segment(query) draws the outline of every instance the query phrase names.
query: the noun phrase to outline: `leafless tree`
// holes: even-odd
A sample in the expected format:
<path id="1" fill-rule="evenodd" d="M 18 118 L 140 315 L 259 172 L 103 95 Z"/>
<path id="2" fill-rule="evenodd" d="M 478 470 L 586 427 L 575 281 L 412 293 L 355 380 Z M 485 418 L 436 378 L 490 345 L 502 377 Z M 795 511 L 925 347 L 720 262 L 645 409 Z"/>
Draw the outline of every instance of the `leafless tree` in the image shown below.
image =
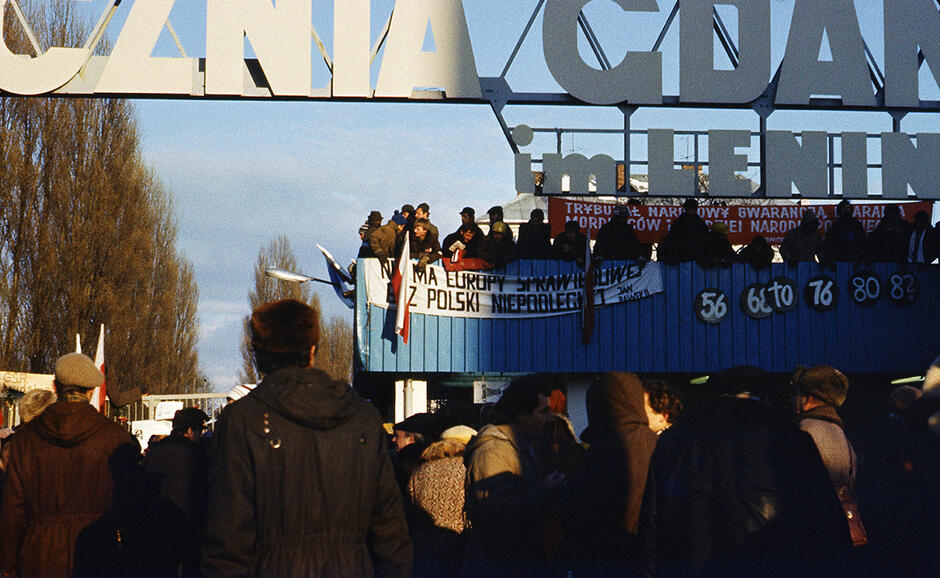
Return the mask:
<path id="1" fill-rule="evenodd" d="M 95 100 L 0 97 L 0 268 L 0 362 L 2 369 L 48 373 L 55 358 L 74 348 L 75 334 L 81 335 L 86 350 L 93 349 L 100 323 L 106 326 L 106 360 L 109 389 L 120 390 L 143 385 L 153 394 L 204 389 L 195 349 L 197 292 L 191 266 L 176 251 L 176 227 L 172 208 L 162 187 L 142 160 L 132 105 L 116 98 Z M 53 3 L 46 15 L 39 9 L 29 9 L 29 21 L 46 45 L 73 46 L 84 42 L 83 24 L 74 19 L 66 3 Z M 16 52 L 29 52 L 21 29 L 7 6 L 3 22 L 5 41 Z"/>
<path id="2" fill-rule="evenodd" d="M 258 259 L 254 268 L 254 288 L 249 292 L 248 301 L 251 310 L 262 304 L 272 301 L 289 298 L 300 300 L 310 305 L 319 313 L 321 309 L 319 299 L 309 285 L 282 281 L 264 275 L 267 268 L 278 267 L 290 270 L 297 270 L 298 264 L 286 235 L 281 235 L 259 250 Z M 317 350 L 314 366 L 326 372 L 334 379 L 348 380 L 352 360 L 352 325 L 338 316 L 324 323 L 321 316 L 321 341 Z M 242 383 L 256 383 L 261 380 L 255 369 L 250 344 L 249 317 L 244 318 L 244 334 L 241 347 L 243 366 L 239 376 Z"/>

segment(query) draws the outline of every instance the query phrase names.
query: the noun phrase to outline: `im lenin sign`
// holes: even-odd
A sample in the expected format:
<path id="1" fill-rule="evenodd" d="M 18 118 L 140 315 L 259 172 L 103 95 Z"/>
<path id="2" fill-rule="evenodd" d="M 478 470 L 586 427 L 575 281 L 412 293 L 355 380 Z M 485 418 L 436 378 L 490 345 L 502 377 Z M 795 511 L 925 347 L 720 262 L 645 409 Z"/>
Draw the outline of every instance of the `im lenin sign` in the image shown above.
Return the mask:
<path id="1" fill-rule="evenodd" d="M 17 20 L 31 42 L 31 54 L 14 54 L 5 41 L 0 43 L 0 89 L 7 94 L 146 97 L 291 99 L 446 102 L 491 104 L 508 136 L 509 132 L 499 113 L 506 104 L 562 104 L 616 106 L 622 109 L 657 106 L 753 109 L 764 120 L 776 109 L 838 110 L 884 112 L 897 119 L 909 112 L 939 112 L 940 102 L 920 100 L 921 66 L 926 63 L 940 84 L 940 13 L 934 0 L 883 0 L 883 72 L 870 62 L 853 0 L 795 0 L 789 30 L 771 29 L 771 0 L 681 0 L 667 20 L 667 28 L 679 9 L 679 95 L 663 95 L 663 51 L 627 52 L 620 62 L 598 68 L 585 61 L 579 49 L 580 15 L 590 0 L 545 0 L 533 15 L 541 14 L 542 56 L 549 72 L 565 94 L 515 93 L 503 77 L 479 77 L 462 0 L 397 0 L 388 23 L 374 47 L 370 0 L 334 0 L 331 22 L 315 22 L 311 0 L 206 0 L 205 57 L 188 56 L 177 41 L 179 57 L 151 55 L 165 28 L 176 38 L 169 18 L 176 0 L 102 1 L 103 13 L 83 46 L 41 49 L 16 0 L 7 0 L 17 12 Z M 896 129 L 877 135 L 849 131 L 839 135 L 843 198 L 868 198 L 868 167 L 881 162 L 881 199 L 940 199 L 940 133 L 905 134 Z M 804 198 L 832 197 L 825 177 L 835 162 L 827 152 L 827 133 L 818 131 L 764 130 L 760 131 L 763 197 L 791 198 L 794 185 Z M 749 168 L 745 150 L 753 147 L 751 131 L 720 129 L 708 131 L 709 195 L 733 197 L 751 196 L 750 183 L 737 177 Z M 649 195 L 693 195 L 696 172 L 675 166 L 673 130 L 651 128 L 648 132 Z M 614 194 L 615 166 L 611 156 L 543 155 L 547 194 L 567 175 L 573 183 L 594 179 L 597 194 Z M 737 44 L 733 69 L 719 70 L 714 66 L 717 5 L 736 8 Z M 531 140 L 531 131 L 522 125 L 512 132 L 518 191 L 532 191 L 531 155 L 517 152 Z M 613 0 L 626 14 L 660 12 L 657 0 Z M 332 79 L 322 87 L 312 86 L 316 50 L 330 71 Z M 787 40 L 780 68 L 772 68 L 771 35 Z M 315 29 L 332 25 L 334 44 L 329 55 Z M 116 39 L 108 55 L 94 54 L 106 30 Z M 108 29 L 117 10 L 127 11 L 119 30 Z M 380 46 L 384 46 L 374 87 L 370 78 Z M 428 29 L 434 35 L 435 51 L 423 50 Z M 832 59 L 819 58 L 822 42 L 827 41 Z M 245 39 L 249 40 L 257 58 L 245 59 Z"/>

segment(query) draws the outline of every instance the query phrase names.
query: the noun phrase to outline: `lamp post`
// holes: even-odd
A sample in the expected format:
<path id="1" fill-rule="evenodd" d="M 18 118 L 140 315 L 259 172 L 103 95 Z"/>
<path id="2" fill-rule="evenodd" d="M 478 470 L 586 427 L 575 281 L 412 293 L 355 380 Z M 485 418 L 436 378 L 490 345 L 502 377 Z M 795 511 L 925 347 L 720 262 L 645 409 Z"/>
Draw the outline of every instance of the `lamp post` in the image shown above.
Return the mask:
<path id="1" fill-rule="evenodd" d="M 309 281 L 313 281 L 333 286 L 330 281 L 318 278 L 312 277 L 299 273 L 291 271 L 278 267 L 273 267 L 265 270 L 265 275 L 279 280 L 298 283 L 303 283 Z"/>

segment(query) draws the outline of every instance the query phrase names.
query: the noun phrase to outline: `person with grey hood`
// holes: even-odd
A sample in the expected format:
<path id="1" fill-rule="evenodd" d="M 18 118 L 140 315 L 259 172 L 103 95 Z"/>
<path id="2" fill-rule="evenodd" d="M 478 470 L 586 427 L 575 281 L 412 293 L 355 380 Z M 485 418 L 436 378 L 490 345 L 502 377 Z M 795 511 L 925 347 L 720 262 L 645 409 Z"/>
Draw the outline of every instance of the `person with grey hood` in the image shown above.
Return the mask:
<path id="1" fill-rule="evenodd" d="M 413 552 L 403 511 L 401 494 L 395 482 L 382 423 L 377 411 L 343 382 L 331 380 L 325 373 L 312 367 L 320 334 L 319 313 L 301 301 L 287 299 L 261 305 L 253 311 L 249 325 L 255 366 L 264 376 L 257 389 L 223 409 L 215 428 L 206 533 L 202 553 L 202 570 L 205 576 L 410 576 Z"/>
<path id="2" fill-rule="evenodd" d="M 591 384 L 586 394 L 586 407 L 589 425 L 581 437 L 589 445 L 585 468 L 580 476 L 570 481 L 565 491 L 561 513 L 565 529 L 565 555 L 577 574 L 596 575 L 621 575 L 625 573 L 639 573 L 641 569 L 642 548 L 638 536 L 638 527 L 649 465 L 658 437 L 649 424 L 649 399 L 639 378 L 634 373 L 610 372 L 602 375 Z"/>

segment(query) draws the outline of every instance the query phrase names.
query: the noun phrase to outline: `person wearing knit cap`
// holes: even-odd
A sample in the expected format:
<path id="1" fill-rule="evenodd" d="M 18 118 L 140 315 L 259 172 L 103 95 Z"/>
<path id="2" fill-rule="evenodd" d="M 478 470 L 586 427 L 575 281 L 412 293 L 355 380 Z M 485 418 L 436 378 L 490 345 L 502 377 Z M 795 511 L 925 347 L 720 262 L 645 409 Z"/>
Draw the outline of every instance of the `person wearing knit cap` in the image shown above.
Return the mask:
<path id="1" fill-rule="evenodd" d="M 88 575 L 99 575 L 104 568 L 92 567 L 86 560 L 100 559 L 110 545 L 105 541 L 81 540 L 97 529 L 96 522 L 104 516 L 127 516 L 125 500 L 117 499 L 131 492 L 140 451 L 137 440 L 90 405 L 91 392 L 103 382 L 104 377 L 91 359 L 79 353 L 69 353 L 56 360 L 53 381 L 58 400 L 16 432 L 6 464 L 0 512 L 0 573 L 18 576 L 70 576 L 81 568 Z M 118 562 L 112 559 L 108 571 L 120 574 Z"/>

